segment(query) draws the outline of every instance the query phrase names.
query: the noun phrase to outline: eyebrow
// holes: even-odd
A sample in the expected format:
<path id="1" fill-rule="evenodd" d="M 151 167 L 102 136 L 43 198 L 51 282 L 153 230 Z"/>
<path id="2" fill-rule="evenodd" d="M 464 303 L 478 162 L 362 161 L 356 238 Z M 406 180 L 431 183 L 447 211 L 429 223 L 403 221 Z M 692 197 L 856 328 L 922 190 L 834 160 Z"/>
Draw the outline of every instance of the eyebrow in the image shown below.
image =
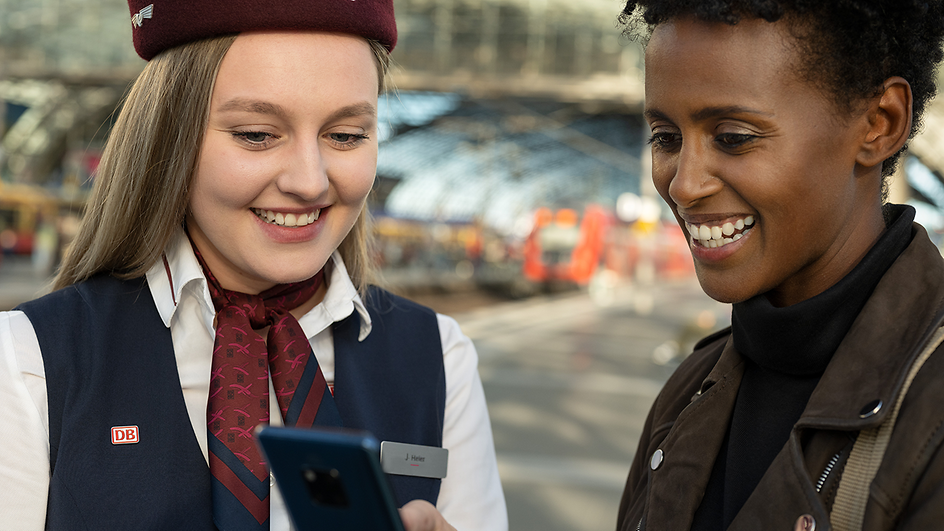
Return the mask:
<path id="1" fill-rule="evenodd" d="M 280 106 L 276 104 L 259 100 L 252 100 L 240 98 L 236 98 L 226 102 L 220 106 L 219 112 L 230 112 L 235 111 L 277 116 L 283 118 L 287 115 L 286 111 Z"/>
<path id="2" fill-rule="evenodd" d="M 329 116 L 328 121 L 333 121 L 339 119 L 363 116 L 376 116 L 377 112 L 376 107 L 368 102 L 363 102 L 350 105 L 340 108 Z"/>
<path id="3" fill-rule="evenodd" d="M 708 107 L 697 111 L 691 115 L 691 119 L 695 122 L 729 115 L 740 114 L 751 114 L 770 118 L 774 116 L 773 114 L 742 106 L 720 106 L 718 107 Z M 656 109 L 646 109 L 644 112 L 644 117 L 649 120 L 658 119 L 668 119 L 667 115 Z"/>
<path id="4" fill-rule="evenodd" d="M 261 100 L 253 100 L 241 98 L 236 98 L 226 102 L 220 106 L 219 112 L 230 112 L 234 111 L 276 116 L 283 119 L 287 117 L 288 113 L 282 106 L 269 102 Z M 332 121 L 340 119 L 363 116 L 376 116 L 377 112 L 375 106 L 368 102 L 361 102 L 340 108 L 334 112 L 328 117 L 327 121 Z"/>

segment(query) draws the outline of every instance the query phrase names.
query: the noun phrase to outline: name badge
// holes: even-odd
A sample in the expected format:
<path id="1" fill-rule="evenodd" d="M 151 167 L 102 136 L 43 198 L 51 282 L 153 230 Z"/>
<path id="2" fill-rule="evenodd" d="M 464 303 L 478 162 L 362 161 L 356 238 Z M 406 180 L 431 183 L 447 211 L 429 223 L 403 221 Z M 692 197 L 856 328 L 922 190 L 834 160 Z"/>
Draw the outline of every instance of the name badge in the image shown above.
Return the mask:
<path id="1" fill-rule="evenodd" d="M 448 450 L 443 448 L 385 441 L 381 443 L 381 464 L 384 472 L 390 474 L 441 479 L 447 476 Z"/>

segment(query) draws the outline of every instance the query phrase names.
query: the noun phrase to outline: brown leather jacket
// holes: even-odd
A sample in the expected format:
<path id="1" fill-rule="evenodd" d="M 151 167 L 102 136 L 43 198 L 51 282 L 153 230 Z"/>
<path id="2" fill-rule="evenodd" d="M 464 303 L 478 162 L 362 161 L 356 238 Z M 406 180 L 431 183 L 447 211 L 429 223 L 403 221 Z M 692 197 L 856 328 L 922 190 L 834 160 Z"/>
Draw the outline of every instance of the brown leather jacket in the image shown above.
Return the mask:
<path id="1" fill-rule="evenodd" d="M 909 367 L 932 332 L 944 308 L 944 260 L 921 226 L 914 224 L 912 242 L 888 270 L 838 348 L 786 443 L 730 526 L 731 531 L 813 529 L 823 531 L 830 529 L 829 516 L 838 483 L 857 431 L 879 425 L 886 418 Z M 745 362 L 732 345 L 728 329 L 703 340 L 670 378 L 652 406 L 629 475 L 620 507 L 617 530 L 679 531 L 689 529 L 727 431 Z M 931 356 L 916 377 L 903 402 L 887 451 L 871 487 L 863 531 L 944 529 L 944 458 L 941 448 L 944 437 L 944 345 Z M 883 407 L 870 414 L 879 399 Z"/>

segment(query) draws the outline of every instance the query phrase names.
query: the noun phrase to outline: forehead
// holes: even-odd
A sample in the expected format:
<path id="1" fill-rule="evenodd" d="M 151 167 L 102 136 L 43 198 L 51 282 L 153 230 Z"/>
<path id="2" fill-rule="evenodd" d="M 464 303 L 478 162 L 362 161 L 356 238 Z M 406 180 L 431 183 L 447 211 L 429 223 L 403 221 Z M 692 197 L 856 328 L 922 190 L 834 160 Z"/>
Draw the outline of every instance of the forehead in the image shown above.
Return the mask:
<path id="1" fill-rule="evenodd" d="M 311 99 L 338 98 L 376 98 L 378 82 L 376 63 L 369 44 L 363 38 L 344 34 L 317 32 L 259 32 L 239 34 L 221 62 L 214 88 L 214 99 L 238 97 L 242 98 L 259 97 L 270 98 L 307 96 Z"/>
<path id="2" fill-rule="evenodd" d="M 735 25 L 682 18 L 662 23 L 655 28 L 646 50 L 646 88 L 647 108 L 669 98 L 681 97 L 691 103 L 716 99 L 745 99 L 739 104 L 750 104 L 753 99 L 763 100 L 773 96 L 784 88 L 805 88 L 796 73 L 797 48 L 785 22 L 771 23 L 757 19 L 746 19 Z"/>

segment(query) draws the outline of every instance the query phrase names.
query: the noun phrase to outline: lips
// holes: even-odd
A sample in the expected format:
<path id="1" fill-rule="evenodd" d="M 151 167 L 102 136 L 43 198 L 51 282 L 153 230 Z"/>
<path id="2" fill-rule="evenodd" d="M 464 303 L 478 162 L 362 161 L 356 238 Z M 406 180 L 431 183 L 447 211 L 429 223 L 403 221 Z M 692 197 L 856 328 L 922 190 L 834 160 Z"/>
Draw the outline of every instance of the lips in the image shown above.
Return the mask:
<path id="1" fill-rule="evenodd" d="M 703 224 L 697 225 L 686 222 L 685 226 L 692 238 L 692 242 L 697 242 L 702 246 L 706 248 L 718 248 L 734 242 L 743 237 L 743 234 L 752 228 L 755 221 L 753 216 L 749 216 L 741 218 L 718 225 Z"/>
<path id="2" fill-rule="evenodd" d="M 254 214 L 267 223 L 284 227 L 302 227 L 312 223 L 318 219 L 322 209 L 317 209 L 307 213 L 285 213 L 254 208 L 252 210 Z"/>

